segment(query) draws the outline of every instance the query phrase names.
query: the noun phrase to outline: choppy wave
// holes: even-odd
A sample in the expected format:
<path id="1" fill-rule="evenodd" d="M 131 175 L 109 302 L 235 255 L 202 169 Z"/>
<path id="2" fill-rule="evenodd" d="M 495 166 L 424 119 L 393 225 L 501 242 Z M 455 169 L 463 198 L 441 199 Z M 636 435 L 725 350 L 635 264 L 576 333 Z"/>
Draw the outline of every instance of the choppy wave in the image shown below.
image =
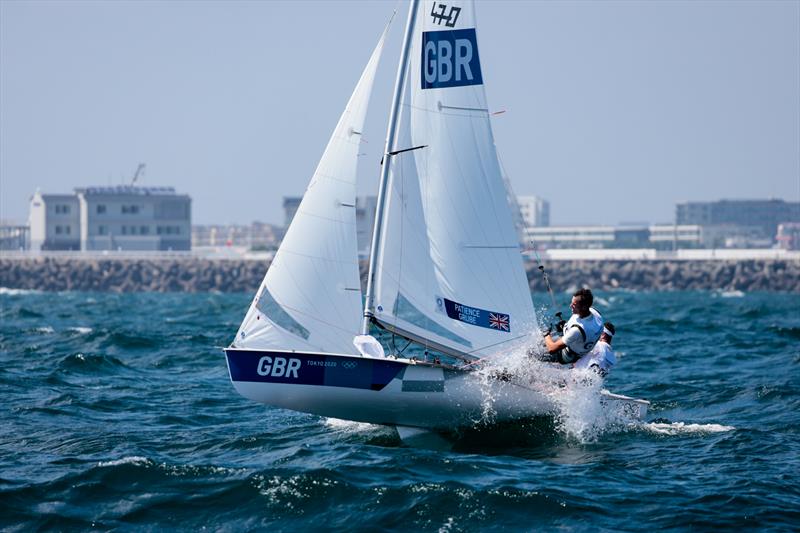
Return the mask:
<path id="1" fill-rule="evenodd" d="M 0 515 L 0 529 L 136 529 L 309 530 L 352 529 L 446 531 L 502 530 L 616 530 L 713 528 L 792 530 L 800 502 L 793 473 L 800 468 L 800 383 L 797 296 L 748 294 L 727 298 L 707 293 L 633 293 L 621 291 L 597 296 L 618 330 L 614 343 L 622 356 L 607 380 L 530 360 L 526 345 L 507 350 L 503 357 L 486 362 L 475 376 L 486 381 L 483 409 L 472 425 L 447 434 L 451 449 L 412 448 L 402 443 L 394 428 L 295 413 L 256 404 L 238 395 L 230 384 L 223 355 L 214 347 L 226 344 L 250 302 L 250 295 L 20 293 L 4 298 L 0 323 L 0 385 L 8 414 L 0 423 L 0 502 L 11 502 Z M 530 420 L 496 423 L 496 373 L 506 371 L 550 399 L 553 414 Z M 652 401 L 644 421 L 604 400 L 603 389 Z M 768 349 L 753 345 L 753 330 L 769 340 Z M 533 296 L 543 315 L 553 313 Z"/>

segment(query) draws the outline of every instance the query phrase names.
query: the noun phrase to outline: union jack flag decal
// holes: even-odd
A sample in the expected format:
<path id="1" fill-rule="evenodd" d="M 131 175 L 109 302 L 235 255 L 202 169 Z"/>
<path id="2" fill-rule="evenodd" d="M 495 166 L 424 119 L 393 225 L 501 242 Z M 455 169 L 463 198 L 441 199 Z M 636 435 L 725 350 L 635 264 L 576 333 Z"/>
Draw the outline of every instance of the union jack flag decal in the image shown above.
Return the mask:
<path id="1" fill-rule="evenodd" d="M 503 331 L 510 331 L 509 324 L 509 315 L 491 313 L 490 311 L 489 316 L 489 327 Z"/>
<path id="2" fill-rule="evenodd" d="M 437 311 L 446 313 L 449 318 L 468 324 L 489 329 L 493 329 L 497 331 L 510 333 L 510 315 L 486 310 L 469 306 L 438 296 L 436 298 Z"/>

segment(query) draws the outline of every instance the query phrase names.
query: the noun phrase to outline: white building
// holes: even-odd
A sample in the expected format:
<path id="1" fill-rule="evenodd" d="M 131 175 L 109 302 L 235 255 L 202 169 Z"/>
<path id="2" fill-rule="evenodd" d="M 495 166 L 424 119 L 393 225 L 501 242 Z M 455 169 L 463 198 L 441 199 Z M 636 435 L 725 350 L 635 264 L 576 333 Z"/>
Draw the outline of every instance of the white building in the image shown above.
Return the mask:
<path id="1" fill-rule="evenodd" d="M 29 220 L 31 245 L 31 250 L 80 250 L 80 205 L 77 195 L 61 194 L 43 194 L 37 189 L 30 202 Z"/>
<path id="2" fill-rule="evenodd" d="M 692 224 L 658 224 L 649 226 L 649 240 L 652 247 L 661 250 L 675 250 L 685 248 L 697 248 L 702 246 L 704 242 L 704 230 L 703 226 Z"/>
<path id="3" fill-rule="evenodd" d="M 549 202 L 536 196 L 517 196 L 517 201 L 525 228 L 536 227 L 546 227 L 550 225 L 550 209 Z"/>
<path id="4" fill-rule="evenodd" d="M 544 249 L 553 248 L 602 248 L 613 247 L 615 240 L 615 228 L 611 226 L 589 226 L 533 227 L 528 226 L 526 230 L 526 236 L 528 243 L 532 243 L 535 247 Z"/>
<path id="5" fill-rule="evenodd" d="M 191 198 L 187 195 L 178 195 L 172 187 L 117 186 L 77 188 L 74 195 L 58 195 L 42 194 L 38 189 L 31 200 L 30 214 L 31 250 L 63 250 L 186 251 L 191 249 Z"/>

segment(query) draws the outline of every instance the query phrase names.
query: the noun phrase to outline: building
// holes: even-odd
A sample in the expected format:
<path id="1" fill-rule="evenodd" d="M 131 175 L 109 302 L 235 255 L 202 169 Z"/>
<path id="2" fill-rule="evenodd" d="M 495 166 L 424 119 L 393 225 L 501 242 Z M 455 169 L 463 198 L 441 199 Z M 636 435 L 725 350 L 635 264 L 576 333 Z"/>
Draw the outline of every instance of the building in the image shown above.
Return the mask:
<path id="1" fill-rule="evenodd" d="M 277 249 L 283 234 L 282 228 L 273 225 L 260 222 L 254 222 L 249 225 L 192 225 L 192 248 L 219 247 L 242 247 L 252 250 L 273 250 Z"/>
<path id="2" fill-rule="evenodd" d="M 191 198 L 184 194 L 177 194 L 172 187 L 113 186 L 76 188 L 74 194 L 42 194 L 38 189 L 31 199 L 29 224 L 32 250 L 74 250 L 93 251 L 104 250 L 137 251 L 187 251 L 191 249 Z"/>
<path id="3" fill-rule="evenodd" d="M 740 247 L 769 246 L 773 242 L 779 223 L 800 223 L 800 202 L 788 202 L 778 199 L 768 200 L 721 200 L 713 202 L 685 202 L 676 205 L 676 225 L 698 225 L 708 228 L 715 227 L 713 239 L 709 231 L 706 247 Z"/>
<path id="4" fill-rule="evenodd" d="M 30 229 L 31 249 L 36 251 L 43 250 L 72 250 L 77 251 L 81 249 L 80 234 L 80 204 L 76 194 L 42 194 L 38 189 L 30 200 L 29 221 Z"/>
<path id="5" fill-rule="evenodd" d="M 695 225 L 640 225 L 601 226 L 568 226 L 540 228 L 529 228 L 525 231 L 528 238 L 537 248 L 548 249 L 580 248 L 591 249 L 623 249 L 652 248 L 662 250 L 671 250 L 679 248 L 697 248 L 703 245 L 703 227 Z"/>
<path id="6" fill-rule="evenodd" d="M 30 249 L 30 238 L 29 227 L 11 224 L 0 223 L 0 250 L 9 251 L 24 251 Z"/>
<path id="7" fill-rule="evenodd" d="M 698 248 L 702 246 L 703 240 L 703 226 L 697 225 L 658 224 L 649 226 L 649 242 L 652 248 L 659 250 L 673 250 L 689 248 Z"/>
<path id="8" fill-rule="evenodd" d="M 779 248 L 790 250 L 800 250 L 800 223 L 783 223 L 778 226 L 776 238 Z"/>
<path id="9" fill-rule="evenodd" d="M 291 223 L 302 200 L 302 197 L 283 197 L 284 221 L 284 228 L 287 229 Z"/>
<path id="10" fill-rule="evenodd" d="M 526 227 L 526 240 L 538 248 L 606 248 L 613 247 L 615 238 L 615 231 L 613 226 L 558 226 L 554 227 Z"/>
<path id="11" fill-rule="evenodd" d="M 536 196 L 517 196 L 517 202 L 522 218 L 524 227 L 546 227 L 550 225 L 550 209 L 549 202 Z"/>

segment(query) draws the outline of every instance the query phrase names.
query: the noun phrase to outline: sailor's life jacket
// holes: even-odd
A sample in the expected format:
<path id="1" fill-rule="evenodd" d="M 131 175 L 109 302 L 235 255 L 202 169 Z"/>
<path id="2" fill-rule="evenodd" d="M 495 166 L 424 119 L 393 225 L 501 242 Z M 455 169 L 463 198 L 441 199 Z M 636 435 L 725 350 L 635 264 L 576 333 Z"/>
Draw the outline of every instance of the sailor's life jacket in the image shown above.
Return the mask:
<path id="1" fill-rule="evenodd" d="M 602 334 L 603 328 L 603 320 L 601 315 L 594 308 L 590 308 L 590 315 L 582 319 L 577 313 L 572 315 L 564 327 L 562 339 L 566 346 L 561 352 L 560 357 L 562 363 L 573 363 L 592 350 Z"/>

